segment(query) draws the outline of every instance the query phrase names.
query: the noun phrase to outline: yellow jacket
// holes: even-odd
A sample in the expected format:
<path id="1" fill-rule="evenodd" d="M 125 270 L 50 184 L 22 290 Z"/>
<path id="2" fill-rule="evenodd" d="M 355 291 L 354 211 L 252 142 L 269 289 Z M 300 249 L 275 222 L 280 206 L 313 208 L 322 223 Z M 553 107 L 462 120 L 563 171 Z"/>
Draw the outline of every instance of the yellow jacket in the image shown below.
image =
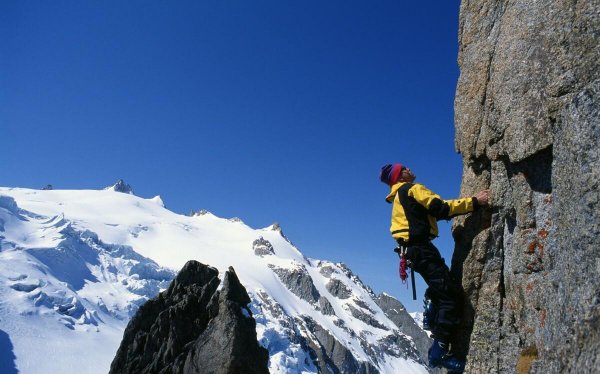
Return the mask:
<path id="1" fill-rule="evenodd" d="M 387 203 L 393 203 L 390 232 L 396 240 L 413 243 L 428 241 L 438 236 L 437 220 L 448 220 L 455 216 L 469 213 L 478 208 L 477 200 L 473 197 L 451 200 L 444 200 L 421 184 L 399 182 L 391 187 L 391 191 L 386 198 Z"/>

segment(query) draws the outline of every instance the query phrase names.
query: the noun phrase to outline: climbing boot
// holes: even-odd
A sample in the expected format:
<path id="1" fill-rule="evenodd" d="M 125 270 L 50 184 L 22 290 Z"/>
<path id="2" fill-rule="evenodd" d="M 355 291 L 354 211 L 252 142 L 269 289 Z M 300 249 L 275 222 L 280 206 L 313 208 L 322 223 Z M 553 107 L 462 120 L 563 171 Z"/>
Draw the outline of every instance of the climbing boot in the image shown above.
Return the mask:
<path id="1" fill-rule="evenodd" d="M 465 361 L 458 358 L 451 353 L 453 352 L 449 352 L 442 360 L 442 366 L 448 370 L 448 374 L 460 374 L 464 372 L 465 366 Z"/>
<path id="2" fill-rule="evenodd" d="M 448 344 L 435 339 L 433 343 L 428 352 L 429 367 L 436 368 L 443 367 L 447 369 L 449 373 L 458 374 L 464 372 L 465 362 L 459 359 L 450 353 L 448 349 Z"/>
<path id="3" fill-rule="evenodd" d="M 441 361 L 444 355 L 448 353 L 447 343 L 443 343 L 436 339 L 435 339 L 432 344 L 428 351 L 429 366 L 433 368 L 440 367 L 441 365 Z"/>
<path id="4" fill-rule="evenodd" d="M 426 298 L 423 300 L 424 304 L 424 309 L 422 322 L 423 324 L 423 329 L 428 331 L 432 331 L 435 322 L 437 311 L 431 299 Z"/>

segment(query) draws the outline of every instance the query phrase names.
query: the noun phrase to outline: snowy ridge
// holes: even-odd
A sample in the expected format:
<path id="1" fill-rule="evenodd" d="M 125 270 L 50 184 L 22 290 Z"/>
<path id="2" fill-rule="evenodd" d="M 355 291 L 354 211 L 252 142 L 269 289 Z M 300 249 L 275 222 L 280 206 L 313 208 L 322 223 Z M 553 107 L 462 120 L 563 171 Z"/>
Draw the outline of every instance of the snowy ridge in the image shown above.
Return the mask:
<path id="1" fill-rule="evenodd" d="M 422 329 L 423 329 L 423 313 L 421 312 L 412 312 L 408 314 L 414 319 L 414 320 L 417 325 Z M 427 330 L 423 330 L 427 335 L 427 336 L 431 337 L 432 333 L 431 332 Z"/>
<path id="2" fill-rule="evenodd" d="M 372 290 L 366 286 L 344 265 L 307 258 L 285 237 L 277 224 L 259 230 L 248 227 L 239 219 L 224 219 L 207 212 L 187 216 L 176 214 L 166 209 L 160 198 L 144 199 L 129 193 L 116 193 L 115 189 L 99 190 L 34 190 L 14 188 L 0 188 L 0 327 L 8 336 L 14 352 L 16 366 L 23 373 L 65 372 L 106 373 L 119 344 L 127 321 L 141 304 L 166 287 L 179 269 L 191 258 L 217 268 L 222 273 L 232 265 L 253 300 L 250 306 L 256 320 L 259 341 L 270 353 L 269 369 L 273 373 L 314 373 L 336 367 L 344 372 L 377 371 L 384 373 L 424 373 L 428 370 L 421 364 L 410 337 L 404 335 L 376 304 Z M 47 341 L 65 342 L 48 348 Z M 49 352 L 60 359 L 47 360 Z"/>

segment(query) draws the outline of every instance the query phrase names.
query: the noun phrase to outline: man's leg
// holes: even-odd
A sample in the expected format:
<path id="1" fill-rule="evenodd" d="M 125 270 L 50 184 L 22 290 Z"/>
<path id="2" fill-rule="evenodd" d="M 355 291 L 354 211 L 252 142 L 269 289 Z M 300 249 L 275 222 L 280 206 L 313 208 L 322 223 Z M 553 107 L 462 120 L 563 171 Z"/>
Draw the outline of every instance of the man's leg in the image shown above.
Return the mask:
<path id="1" fill-rule="evenodd" d="M 432 328 L 432 334 L 435 340 L 430 351 L 430 365 L 435 366 L 441 365 L 447 368 L 457 369 L 459 373 L 465 362 L 450 356 L 448 351 L 450 338 L 454 331 L 458 327 L 460 320 L 458 307 L 462 293 L 458 284 L 452 277 L 437 248 L 432 243 L 415 246 L 411 246 L 408 251 L 408 255 L 415 270 L 421 274 L 428 285 L 426 295 L 432 299 L 436 306 L 437 311 Z"/>
<path id="2" fill-rule="evenodd" d="M 415 270 L 422 276 L 429 287 L 426 292 L 426 296 L 430 298 L 435 304 L 437 311 L 432 331 L 434 338 L 447 341 L 460 323 L 459 309 L 459 305 L 461 294 L 459 285 L 452 277 L 437 248 L 432 243 L 409 247 L 409 257 Z"/>
<path id="3" fill-rule="evenodd" d="M 433 326 L 435 326 L 435 322 L 437 311 L 437 305 L 433 301 L 432 297 L 428 293 L 429 289 L 427 289 L 425 293 L 423 303 L 424 301 L 424 308 L 422 321 L 424 330 L 431 331 L 433 330 Z"/>

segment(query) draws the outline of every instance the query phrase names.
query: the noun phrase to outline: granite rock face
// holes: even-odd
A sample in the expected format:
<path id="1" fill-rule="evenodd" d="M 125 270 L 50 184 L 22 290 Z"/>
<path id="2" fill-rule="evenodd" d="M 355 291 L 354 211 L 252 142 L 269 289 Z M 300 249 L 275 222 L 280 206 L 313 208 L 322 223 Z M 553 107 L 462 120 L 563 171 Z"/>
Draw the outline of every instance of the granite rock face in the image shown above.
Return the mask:
<path id="1" fill-rule="evenodd" d="M 122 343 L 111 366 L 110 373 L 251 373 L 268 373 L 268 352 L 257 344 L 256 324 L 248 307 L 250 299 L 245 289 L 240 283 L 232 267 L 226 272 L 221 291 L 216 291 L 220 283 L 217 269 L 202 264 L 196 261 L 189 261 L 183 268 L 166 291 L 144 304 L 130 321 L 125 331 Z"/>
<path id="2" fill-rule="evenodd" d="M 599 213 L 600 127 L 600 3 L 596 1 L 509 1 L 487 0 L 483 1 L 463 1 L 461 5 L 459 62 L 461 70 L 455 101 L 456 145 L 464 160 L 461 194 L 469 196 L 484 188 L 491 188 L 491 209 L 455 220 L 453 228 L 456 246 L 451 269 L 462 281 L 465 294 L 464 326 L 455 343 L 468 358 L 467 372 L 513 373 L 586 372 L 600 365 L 600 217 Z"/>

